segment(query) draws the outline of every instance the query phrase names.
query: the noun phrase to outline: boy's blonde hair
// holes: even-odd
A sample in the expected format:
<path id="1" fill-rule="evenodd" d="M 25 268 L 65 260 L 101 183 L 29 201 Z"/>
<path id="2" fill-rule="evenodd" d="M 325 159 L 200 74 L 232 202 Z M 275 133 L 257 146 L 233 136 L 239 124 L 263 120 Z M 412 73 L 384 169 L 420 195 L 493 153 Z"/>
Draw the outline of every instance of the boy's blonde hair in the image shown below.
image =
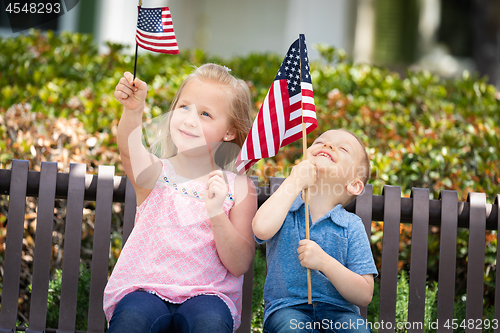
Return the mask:
<path id="1" fill-rule="evenodd" d="M 187 76 L 176 93 L 168 111 L 175 110 L 180 97 L 186 85 L 194 79 L 212 82 L 220 85 L 227 89 L 227 94 L 229 105 L 229 126 L 235 131 L 236 137 L 228 144 L 222 144 L 218 149 L 215 155 L 215 163 L 221 167 L 233 169 L 230 165 L 235 161 L 252 125 L 251 115 L 252 111 L 252 103 L 250 91 L 246 82 L 231 75 L 226 67 L 211 63 L 207 63 L 195 69 L 193 73 Z M 160 134 L 163 137 L 159 154 L 161 158 L 168 158 L 173 156 L 177 153 L 177 149 L 172 141 L 170 133 L 170 120 L 173 112 L 168 112 L 165 123 Z M 161 141 L 156 140 L 157 144 Z"/>
<path id="2" fill-rule="evenodd" d="M 361 168 L 360 172 L 357 172 L 356 175 L 362 181 L 364 185 L 366 185 L 371 173 L 370 168 L 370 162 L 368 154 L 366 150 L 365 146 L 359 137 L 352 132 L 344 129 L 338 129 L 341 131 L 347 132 L 356 138 L 362 149 L 362 156 L 359 157 L 359 163 L 358 168 Z M 351 195 L 348 199 L 343 205 L 344 207 L 356 199 L 356 195 Z"/>

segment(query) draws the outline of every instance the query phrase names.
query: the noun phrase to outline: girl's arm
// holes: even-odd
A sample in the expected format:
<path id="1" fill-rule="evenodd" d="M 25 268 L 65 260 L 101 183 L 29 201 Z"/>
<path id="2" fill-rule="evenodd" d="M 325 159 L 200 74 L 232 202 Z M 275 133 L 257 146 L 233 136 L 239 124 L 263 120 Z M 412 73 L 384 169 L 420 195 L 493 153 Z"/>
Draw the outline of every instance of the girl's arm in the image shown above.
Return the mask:
<path id="1" fill-rule="evenodd" d="M 142 143 L 142 115 L 145 105 L 145 100 L 147 93 L 147 84 L 137 78 L 134 80 L 135 88 L 132 84 L 133 75 L 127 71 L 119 82 L 115 90 L 115 98 L 125 107 L 118 126 L 117 142 L 120 153 L 121 160 L 126 173 L 135 189 L 138 206 L 144 201 L 151 191 L 161 171 L 161 163 L 157 157 L 149 153 Z"/>
<path id="2" fill-rule="evenodd" d="M 207 197 L 214 191 L 215 195 L 212 199 L 207 200 L 206 204 L 210 219 L 218 254 L 225 267 L 235 276 L 239 276 L 247 272 L 254 257 L 255 252 L 254 239 L 251 224 L 252 219 L 257 209 L 257 200 L 256 191 L 253 182 L 246 177 L 241 176 L 237 176 L 235 180 L 235 192 L 234 194 L 235 202 L 229 213 L 229 218 L 222 209 L 222 202 L 215 197 L 223 199 L 227 193 L 222 187 L 227 186 L 222 177 L 221 171 L 216 171 L 211 174 L 211 179 L 208 184 Z"/>
<path id="3" fill-rule="evenodd" d="M 340 263 L 334 258 L 329 255 L 315 242 L 311 240 L 304 239 L 299 242 L 299 246 L 297 250 L 302 266 L 312 269 L 318 270 L 324 273 L 342 296 L 351 303 L 361 307 L 366 306 L 371 302 L 373 294 L 374 284 L 373 274 L 360 275 L 352 271 Z"/>
<path id="4" fill-rule="evenodd" d="M 314 184 L 316 177 L 316 168 L 314 164 L 308 160 L 304 160 L 293 168 L 290 176 L 286 178 L 284 182 L 279 187 L 260 207 L 252 222 L 252 226 L 256 237 L 262 240 L 267 240 L 273 237 L 281 227 L 292 204 L 302 190 Z"/>

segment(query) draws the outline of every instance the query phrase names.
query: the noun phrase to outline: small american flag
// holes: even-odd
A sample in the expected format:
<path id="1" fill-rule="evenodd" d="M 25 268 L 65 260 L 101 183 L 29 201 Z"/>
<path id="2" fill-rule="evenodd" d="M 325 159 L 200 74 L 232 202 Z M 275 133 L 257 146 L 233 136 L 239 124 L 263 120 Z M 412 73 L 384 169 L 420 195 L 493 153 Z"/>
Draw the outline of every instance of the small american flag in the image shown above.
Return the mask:
<path id="1" fill-rule="evenodd" d="M 302 138 L 302 121 L 306 124 L 308 134 L 317 127 L 313 90 L 311 80 L 305 37 L 302 33 L 297 40 L 291 45 L 255 120 L 236 162 L 236 167 L 239 173 L 246 171 L 260 159 L 275 156 L 280 148 Z"/>
<path id="2" fill-rule="evenodd" d="M 179 51 L 173 28 L 172 18 L 168 7 L 158 8 L 143 8 L 139 6 L 136 40 L 137 44 L 144 49 L 156 52 L 171 54 L 178 54 Z"/>

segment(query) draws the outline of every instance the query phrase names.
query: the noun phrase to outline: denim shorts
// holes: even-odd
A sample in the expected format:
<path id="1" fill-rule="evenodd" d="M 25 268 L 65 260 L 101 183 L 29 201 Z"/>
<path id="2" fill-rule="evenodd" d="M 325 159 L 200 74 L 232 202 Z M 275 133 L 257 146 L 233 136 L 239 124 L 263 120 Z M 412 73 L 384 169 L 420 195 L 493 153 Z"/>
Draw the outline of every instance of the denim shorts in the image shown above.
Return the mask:
<path id="1" fill-rule="evenodd" d="M 264 333 L 299 333 L 312 332 L 316 333 L 321 332 L 354 332 L 372 332 L 371 328 L 363 317 L 356 313 L 337 307 L 333 305 L 319 302 L 313 302 L 313 304 L 301 304 L 280 309 L 272 313 L 266 320 L 264 324 Z"/>
<path id="2" fill-rule="evenodd" d="M 223 300 L 216 296 L 212 295 L 201 295 L 193 297 L 180 304 L 175 304 L 165 301 L 153 294 L 143 291 L 136 291 L 124 296 L 117 305 L 109 324 L 108 333 L 120 332 L 121 333 L 147 333 L 192 332 L 203 333 L 224 332 L 233 333 L 233 319 L 230 310 Z"/>

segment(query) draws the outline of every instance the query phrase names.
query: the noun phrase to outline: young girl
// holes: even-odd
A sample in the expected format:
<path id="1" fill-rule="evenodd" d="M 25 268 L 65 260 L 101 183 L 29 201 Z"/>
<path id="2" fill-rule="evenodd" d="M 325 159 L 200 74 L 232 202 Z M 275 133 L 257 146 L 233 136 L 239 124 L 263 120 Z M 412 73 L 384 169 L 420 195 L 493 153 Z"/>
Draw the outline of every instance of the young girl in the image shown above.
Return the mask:
<path id="1" fill-rule="evenodd" d="M 235 79 L 224 67 L 213 64 L 207 64 L 198 68 L 183 82 L 174 99 L 167 120 L 167 148 L 162 160 L 148 152 L 142 143 L 142 117 L 148 85 L 127 72 L 116 87 L 115 96 L 124 107 L 118 130 L 118 145 L 124 169 L 135 189 L 138 206 L 134 228 L 112 273 L 104 292 L 104 309 L 109 325 L 108 332 L 232 332 L 238 328 L 240 321 L 243 275 L 249 268 L 254 256 L 254 243 L 251 222 L 257 208 L 255 189 L 252 182 L 245 177 L 223 170 L 214 161 L 214 157 L 225 141 L 241 146 L 251 126 L 251 103 L 249 89 L 243 81 Z"/>

